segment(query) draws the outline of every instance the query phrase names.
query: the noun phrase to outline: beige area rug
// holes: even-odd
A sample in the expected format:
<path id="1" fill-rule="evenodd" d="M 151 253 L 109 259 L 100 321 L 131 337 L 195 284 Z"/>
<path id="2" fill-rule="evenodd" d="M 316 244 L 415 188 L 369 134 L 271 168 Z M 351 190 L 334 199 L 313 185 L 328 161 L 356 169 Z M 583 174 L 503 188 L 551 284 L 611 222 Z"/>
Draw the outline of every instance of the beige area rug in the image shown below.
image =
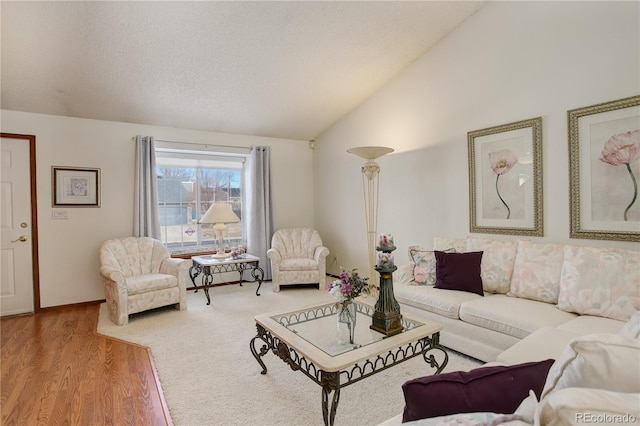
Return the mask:
<path id="1" fill-rule="evenodd" d="M 109 319 L 105 304 L 101 304 L 98 332 L 103 334 L 150 347 L 172 418 L 176 426 L 223 425 L 277 425 L 281 426 L 322 425 L 321 398 L 321 387 L 300 372 L 293 371 L 271 352 L 262 358 L 268 369 L 267 375 L 260 375 L 261 368 L 249 350 L 249 342 L 256 334 L 254 317 L 259 314 L 334 301 L 325 291 L 309 288 L 284 288 L 278 293 L 272 293 L 271 282 L 266 282 L 261 289 L 261 296 L 255 296 L 255 283 L 215 287 L 210 290 L 211 305 L 207 306 L 203 292 L 188 291 L 188 307 L 186 311 L 164 308 L 130 316 L 129 325 L 117 327 Z M 432 369 L 419 356 L 342 389 L 335 420 L 336 425 L 376 425 L 402 412 L 404 404 L 401 386 L 405 381 L 421 376 L 432 374 Z M 480 362 L 450 351 L 449 363 L 445 371 L 468 370 L 478 366 Z"/>

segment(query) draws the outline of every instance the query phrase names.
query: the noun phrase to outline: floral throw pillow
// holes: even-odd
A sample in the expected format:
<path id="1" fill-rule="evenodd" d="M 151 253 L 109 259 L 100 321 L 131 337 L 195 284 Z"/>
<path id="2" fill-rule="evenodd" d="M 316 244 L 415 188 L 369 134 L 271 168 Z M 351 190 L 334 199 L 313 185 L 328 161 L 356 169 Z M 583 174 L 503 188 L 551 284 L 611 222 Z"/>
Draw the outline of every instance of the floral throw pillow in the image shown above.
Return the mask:
<path id="1" fill-rule="evenodd" d="M 559 310 L 586 315 L 600 316 L 627 322 L 636 311 L 640 310 L 640 251 L 612 248 L 580 247 L 566 245 L 565 249 L 564 262 L 562 267 L 558 303 Z"/>
<path id="2" fill-rule="evenodd" d="M 481 270 L 481 274 L 484 290 L 490 293 L 506 294 L 510 289 L 510 285 L 515 261 L 518 242 L 513 240 L 503 240 L 486 238 L 468 237 L 466 251 L 468 252 L 483 251 L 484 253 L 482 260 Z"/>
<path id="3" fill-rule="evenodd" d="M 558 302 L 561 272 L 564 258 L 564 244 L 551 244 L 535 243 L 521 239 L 518 242 L 510 289 L 506 296 L 511 296 L 555 304 Z"/>
<path id="4" fill-rule="evenodd" d="M 434 251 L 430 250 L 427 250 L 417 246 L 409 247 L 409 257 L 412 267 L 412 280 L 408 283 L 411 285 L 422 285 L 433 286 L 436 282 L 436 261 Z M 451 248 L 443 251 L 447 253 L 456 253 L 455 249 Z"/>

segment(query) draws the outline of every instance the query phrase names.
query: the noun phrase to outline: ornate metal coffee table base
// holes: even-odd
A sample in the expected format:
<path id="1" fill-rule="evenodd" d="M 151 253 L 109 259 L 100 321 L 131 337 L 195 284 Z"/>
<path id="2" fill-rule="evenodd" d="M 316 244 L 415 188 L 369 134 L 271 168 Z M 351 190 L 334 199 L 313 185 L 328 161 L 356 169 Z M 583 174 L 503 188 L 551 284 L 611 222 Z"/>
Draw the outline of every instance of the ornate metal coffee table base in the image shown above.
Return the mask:
<path id="1" fill-rule="evenodd" d="M 256 324 L 257 334 L 250 342 L 250 349 L 253 355 L 262 368 L 261 374 L 267 374 L 267 368 L 262 359 L 270 350 L 295 371 L 300 371 L 316 383 L 322 387 L 322 412 L 325 425 L 334 425 L 335 416 L 340 397 L 340 390 L 345 387 L 417 356 L 422 355 L 429 366 L 436 369 L 434 374 L 438 374 L 444 369 L 448 362 L 448 355 L 444 347 L 439 344 L 439 332 L 404 345 L 356 364 L 348 369 L 333 372 L 320 369 L 276 336 L 273 335 L 260 324 Z M 436 358 L 433 351 L 441 351 L 445 356 L 440 363 Z M 255 347 L 260 339 L 263 343 L 259 350 Z"/>

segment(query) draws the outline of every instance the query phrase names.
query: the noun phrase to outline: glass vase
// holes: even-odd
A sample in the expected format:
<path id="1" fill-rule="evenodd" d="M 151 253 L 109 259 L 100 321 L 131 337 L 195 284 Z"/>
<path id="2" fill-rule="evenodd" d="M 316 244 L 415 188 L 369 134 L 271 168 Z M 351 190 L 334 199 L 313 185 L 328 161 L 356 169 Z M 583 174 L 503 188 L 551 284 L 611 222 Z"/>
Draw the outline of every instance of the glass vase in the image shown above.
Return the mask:
<path id="1" fill-rule="evenodd" d="M 337 311 L 337 320 L 338 336 L 340 343 L 345 343 L 354 344 L 354 335 L 356 323 L 356 311 L 357 313 L 356 304 L 351 300 L 347 300 L 339 304 Z"/>

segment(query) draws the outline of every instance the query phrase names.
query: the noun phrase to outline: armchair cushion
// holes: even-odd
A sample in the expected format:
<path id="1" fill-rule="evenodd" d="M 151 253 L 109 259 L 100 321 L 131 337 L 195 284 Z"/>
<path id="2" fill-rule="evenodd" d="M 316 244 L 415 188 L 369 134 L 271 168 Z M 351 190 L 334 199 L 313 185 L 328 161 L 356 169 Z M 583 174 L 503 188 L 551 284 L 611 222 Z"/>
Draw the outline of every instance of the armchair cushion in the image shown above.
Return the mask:
<path id="1" fill-rule="evenodd" d="M 133 276 L 126 279 L 126 284 L 129 295 L 139 294 L 162 289 L 174 287 L 177 287 L 177 280 L 175 276 L 163 274 L 147 274 L 143 275 Z"/>
<path id="2" fill-rule="evenodd" d="M 285 259 L 281 261 L 280 266 L 281 270 L 295 271 L 316 270 L 318 269 L 318 263 L 314 260 L 306 258 L 294 258 L 292 259 Z"/>
<path id="3" fill-rule="evenodd" d="M 403 422 L 407 422 L 427 418 L 460 413 L 489 412 L 511 414 L 528 395 L 531 388 L 540 397 L 549 369 L 553 363 L 553 359 L 543 361 L 526 363 L 510 366 L 481 367 L 469 372 L 455 372 L 418 378 L 407 382 L 402 386 L 405 400 L 405 407 L 403 415 Z"/>

